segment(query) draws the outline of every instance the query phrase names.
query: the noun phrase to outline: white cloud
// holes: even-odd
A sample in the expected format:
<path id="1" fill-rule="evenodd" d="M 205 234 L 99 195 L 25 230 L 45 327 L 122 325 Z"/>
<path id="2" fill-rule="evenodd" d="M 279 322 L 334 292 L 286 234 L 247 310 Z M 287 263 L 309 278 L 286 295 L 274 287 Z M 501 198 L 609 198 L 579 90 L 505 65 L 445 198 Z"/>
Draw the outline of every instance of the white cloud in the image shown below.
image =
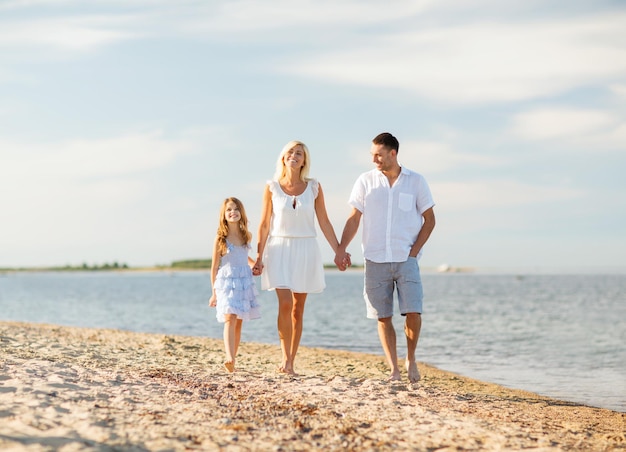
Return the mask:
<path id="1" fill-rule="evenodd" d="M 621 98 L 621 100 L 625 100 L 626 98 L 626 84 L 614 84 L 609 87 L 612 92 L 619 98 Z"/>
<path id="2" fill-rule="evenodd" d="M 0 144 L 2 163 L 0 167 L 0 202 L 3 206 L 3 231 L 8 234 L 10 230 L 16 233 L 23 228 L 36 227 L 40 222 L 40 218 L 59 218 L 61 224 L 73 224 L 86 214 L 132 204 L 149 195 L 151 188 L 151 180 L 145 176 L 152 170 L 165 167 L 180 155 L 192 151 L 192 144 L 180 141 L 169 141 L 162 138 L 160 132 L 144 133 L 101 140 L 78 140 L 50 145 L 19 144 L 4 142 Z"/>
<path id="3" fill-rule="evenodd" d="M 340 83 L 404 90 L 421 97 L 455 103 L 469 103 L 515 101 L 551 95 L 592 83 L 601 83 L 626 74 L 626 14 L 599 15 L 584 19 L 547 22 L 485 23 L 454 27 L 426 28 L 408 32 L 390 33 L 386 36 L 376 33 L 358 45 L 343 46 L 341 50 L 335 50 L 315 56 L 307 55 L 306 59 L 296 57 L 280 68 L 282 72 Z"/>
<path id="4" fill-rule="evenodd" d="M 459 182 L 431 183 L 431 189 L 439 210 L 460 212 L 459 211 L 482 209 L 491 209 L 503 207 L 512 207 L 516 206 L 574 199 L 582 195 L 582 191 L 563 187 L 533 185 L 520 183 L 515 181 L 493 179 L 488 181 L 472 182 Z"/>
<path id="5" fill-rule="evenodd" d="M 41 19 L 7 22 L 1 22 L 0 33 L 0 45 L 7 48 L 24 49 L 45 49 L 49 51 L 78 52 L 83 52 L 91 50 L 141 36 L 140 34 L 122 29 L 128 18 L 108 16 L 75 16 L 50 19 Z"/>
<path id="6" fill-rule="evenodd" d="M 454 150 L 452 146 L 445 143 L 433 141 L 410 141 L 405 143 L 401 143 L 401 149 L 398 158 L 399 162 L 409 168 L 425 174 L 430 174 L 470 165 L 485 167 L 492 167 L 497 166 L 501 163 L 498 159 L 488 156 Z"/>
<path id="7" fill-rule="evenodd" d="M 208 10 L 195 10 L 195 17 L 185 22 L 181 31 L 194 33 L 215 32 L 226 33 L 230 35 L 268 30 L 274 31 L 295 30 L 297 34 L 291 39 L 298 39 L 302 36 L 296 31 L 330 29 L 339 26 L 345 29 L 359 25 L 402 19 L 427 10 L 435 2 L 431 0 L 406 0 L 394 2 L 393 8 L 376 2 L 319 0 L 277 0 L 270 2 L 260 2 L 252 0 L 224 1 L 217 7 L 213 6 Z"/>
<path id="8" fill-rule="evenodd" d="M 166 139 L 160 131 L 143 133 L 137 133 L 99 140 L 73 140 L 49 145 L 7 142 L 0 142 L 0 195 L 2 235 L 0 239 L 0 249 L 13 250 L 12 258 L 18 263 L 21 250 L 44 249 L 49 251 L 64 242 L 69 255 L 86 256 L 80 246 L 101 247 L 101 252 L 106 253 L 106 245 L 97 245 L 114 241 L 128 241 L 129 230 L 137 235 L 151 223 L 146 212 L 155 213 L 145 205 L 154 203 L 154 196 L 157 191 L 152 171 L 167 169 L 178 157 L 196 150 L 196 144 L 184 138 L 176 140 Z M 168 223 L 169 217 L 158 220 Z M 163 208 L 163 201 L 158 205 Z"/>
<path id="9" fill-rule="evenodd" d="M 592 149 L 597 151 L 608 150 L 623 150 L 626 146 L 626 119 L 618 114 L 604 110 L 598 110 L 557 107 L 538 109 L 518 114 L 513 119 L 509 131 L 515 136 L 530 141 L 555 140 L 567 144 L 569 148 L 580 149 Z"/>
<path id="10" fill-rule="evenodd" d="M 47 145 L 39 145 L 5 142 L 0 144 L 3 156 L 3 164 L 0 170 L 0 179 L 6 182 L 17 175 L 20 177 L 82 180 L 92 178 L 116 176 L 142 172 L 162 167 L 173 161 L 178 155 L 193 151 L 193 144 L 182 140 L 177 141 L 164 139 L 160 130 L 146 133 L 137 133 L 99 140 L 83 140 L 79 139 Z"/>
<path id="11" fill-rule="evenodd" d="M 606 111 L 597 110 L 566 108 L 545 108 L 517 114 L 513 119 L 511 130 L 516 136 L 530 140 L 540 140 L 566 138 L 578 138 L 593 132 L 609 128 L 619 122 L 618 118 Z"/>

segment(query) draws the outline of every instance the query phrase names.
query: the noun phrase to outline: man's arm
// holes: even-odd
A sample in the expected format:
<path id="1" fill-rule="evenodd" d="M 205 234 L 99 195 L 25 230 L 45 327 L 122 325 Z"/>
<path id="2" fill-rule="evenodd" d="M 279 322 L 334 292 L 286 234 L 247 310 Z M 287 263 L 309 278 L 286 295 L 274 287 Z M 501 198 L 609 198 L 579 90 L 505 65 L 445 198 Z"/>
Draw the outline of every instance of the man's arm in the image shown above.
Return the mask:
<path id="1" fill-rule="evenodd" d="M 431 207 L 425 211 L 422 215 L 424 222 L 415 242 L 412 246 L 409 255 L 411 257 L 416 257 L 422 248 L 429 238 L 434 228 L 436 223 L 433 208 Z"/>
<path id="2" fill-rule="evenodd" d="M 342 235 L 341 241 L 337 249 L 334 262 L 341 271 L 345 270 L 347 266 L 351 265 L 349 253 L 345 252 L 347 247 L 357 233 L 362 214 L 357 208 L 353 208 L 346 222 Z"/>

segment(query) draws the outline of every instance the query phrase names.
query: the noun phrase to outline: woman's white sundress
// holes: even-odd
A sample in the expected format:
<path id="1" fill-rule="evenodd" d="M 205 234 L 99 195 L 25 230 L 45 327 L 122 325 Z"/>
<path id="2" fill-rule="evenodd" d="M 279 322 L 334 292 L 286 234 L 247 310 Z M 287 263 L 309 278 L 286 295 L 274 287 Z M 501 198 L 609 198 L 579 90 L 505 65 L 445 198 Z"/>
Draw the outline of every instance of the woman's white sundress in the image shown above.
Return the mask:
<path id="1" fill-rule="evenodd" d="M 224 323 L 226 314 L 236 314 L 238 318 L 245 321 L 253 319 L 260 318 L 260 306 L 257 299 L 258 291 L 248 262 L 249 244 L 238 246 L 227 241 L 227 253 L 221 257 L 220 264 L 215 281 L 215 289 L 217 301 L 216 306 L 216 316 L 218 321 Z"/>
<path id="2" fill-rule="evenodd" d="M 315 217 L 315 203 L 319 190 L 318 180 L 310 179 L 304 192 L 298 196 L 287 195 L 276 181 L 267 181 L 272 197 L 272 213 L 270 229 L 268 240 L 264 250 L 263 259 L 264 267 L 261 279 L 263 290 L 273 290 L 279 288 L 286 288 L 298 293 L 321 293 L 325 287 L 324 272 L 320 248 L 316 238 Z"/>

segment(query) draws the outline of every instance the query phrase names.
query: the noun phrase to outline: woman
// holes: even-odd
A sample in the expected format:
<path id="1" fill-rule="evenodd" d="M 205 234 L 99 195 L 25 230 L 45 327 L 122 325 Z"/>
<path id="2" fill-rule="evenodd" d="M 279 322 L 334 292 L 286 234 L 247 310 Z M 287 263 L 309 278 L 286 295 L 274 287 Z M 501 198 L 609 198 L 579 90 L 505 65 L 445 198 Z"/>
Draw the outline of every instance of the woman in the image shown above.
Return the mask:
<path id="1" fill-rule="evenodd" d="M 294 362 L 302 334 L 304 306 L 308 293 L 320 293 L 325 288 L 324 271 L 319 246 L 316 239 L 315 216 L 324 235 L 334 252 L 338 249 L 338 240 L 327 215 L 322 188 L 317 180 L 309 178 L 310 158 L 308 148 L 301 141 L 291 141 L 285 145 L 278 158 L 274 177 L 265 187 L 262 211 L 258 234 L 258 255 L 254 268 L 254 272 L 262 272 L 262 290 L 276 290 L 279 304 L 277 325 L 283 357 L 279 371 L 295 375 Z"/>

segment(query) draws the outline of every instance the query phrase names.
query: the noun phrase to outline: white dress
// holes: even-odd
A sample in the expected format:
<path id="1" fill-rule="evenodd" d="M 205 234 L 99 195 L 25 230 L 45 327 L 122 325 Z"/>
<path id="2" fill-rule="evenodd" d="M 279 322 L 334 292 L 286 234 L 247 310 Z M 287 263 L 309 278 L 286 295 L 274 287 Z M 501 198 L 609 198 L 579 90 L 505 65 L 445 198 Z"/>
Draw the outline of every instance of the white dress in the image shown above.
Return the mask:
<path id="1" fill-rule="evenodd" d="M 325 287 L 324 271 L 320 249 L 316 238 L 315 217 L 315 203 L 319 190 L 319 184 L 315 179 L 310 179 L 304 192 L 298 196 L 289 195 L 284 192 L 277 181 L 268 181 L 269 189 L 272 195 L 272 212 L 269 236 L 264 250 L 263 259 L 264 267 L 261 279 L 263 290 L 273 290 L 277 288 L 285 288 L 297 293 L 321 293 Z"/>
<path id="2" fill-rule="evenodd" d="M 248 261 L 249 244 L 236 246 L 227 241 L 227 253 L 220 258 L 220 265 L 215 279 L 216 307 L 216 316 L 218 321 L 224 323 L 226 314 L 236 314 L 238 318 L 245 321 L 260 318 L 260 306 L 257 300 L 258 291 Z"/>

